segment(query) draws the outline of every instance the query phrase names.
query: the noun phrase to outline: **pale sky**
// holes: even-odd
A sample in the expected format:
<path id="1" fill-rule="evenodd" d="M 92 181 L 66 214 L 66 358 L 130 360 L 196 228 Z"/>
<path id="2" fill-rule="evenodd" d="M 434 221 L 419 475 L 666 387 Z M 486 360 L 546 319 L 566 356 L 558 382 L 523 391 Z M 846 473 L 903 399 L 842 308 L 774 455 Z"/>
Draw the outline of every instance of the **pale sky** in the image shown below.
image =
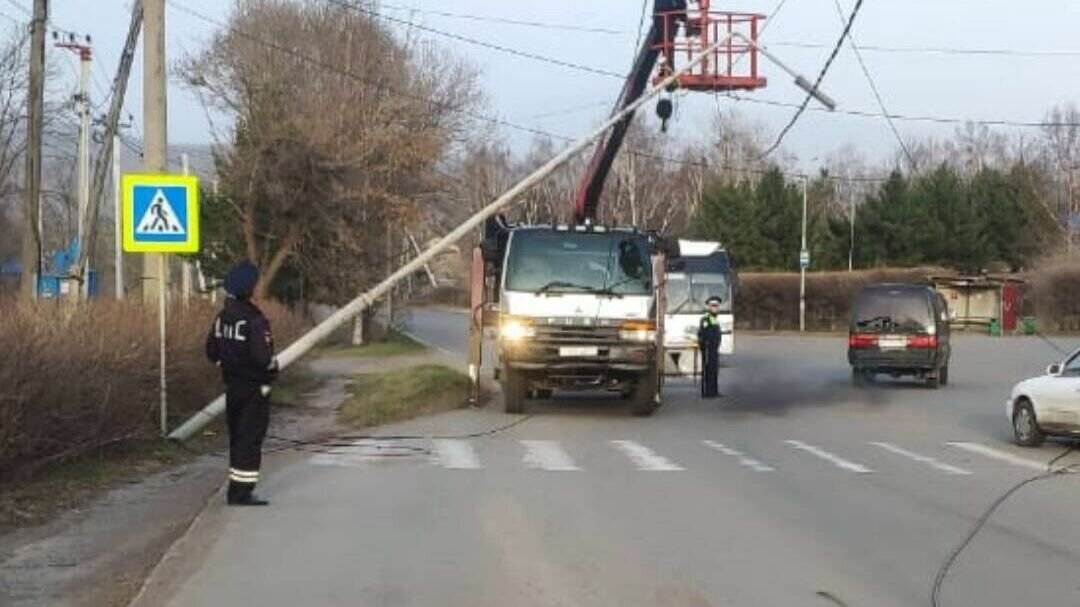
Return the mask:
<path id="1" fill-rule="evenodd" d="M 1008 50 L 1027 54 L 953 54 L 864 51 L 864 57 L 891 114 L 1038 122 L 1052 104 L 1080 99 L 1080 44 L 1074 40 L 1080 25 L 1080 1 L 1044 0 L 1021 7 L 1006 0 L 866 0 L 853 32 L 862 46 Z M 384 2 L 383 12 L 434 28 L 539 55 L 619 73 L 626 72 L 632 59 L 642 4 L 640 0 L 549 0 L 533 2 L 497 0 L 396 0 Z M 609 112 L 623 82 L 616 78 L 570 69 L 434 36 L 434 40 L 478 66 L 490 113 L 520 124 L 570 136 L 583 135 Z M 834 0 L 788 0 L 761 40 L 784 61 L 813 81 L 842 28 Z M 851 143 L 872 159 L 890 156 L 897 146 L 885 120 L 814 111 L 806 113 L 785 141 L 785 147 L 806 162 Z M 95 75 L 103 88 L 110 84 L 128 26 L 129 2 L 122 0 L 51 0 L 51 20 L 55 27 L 92 35 L 96 54 Z M 171 0 L 167 12 L 167 52 L 171 63 L 201 47 L 216 27 L 178 10 L 181 5 L 221 21 L 227 18 L 230 0 Z M 846 110 L 880 112 L 852 51 L 845 47 L 822 86 Z M 206 143 L 212 139 L 207 119 L 196 99 L 174 82 L 169 89 L 169 143 Z M 681 99 L 672 137 L 692 137 L 709 126 L 718 99 L 706 94 L 690 94 Z M 721 104 L 760 124 L 770 141 L 789 119 L 794 109 L 720 99 Z M 770 80 L 768 88 L 747 95 L 759 99 L 797 104 L 803 97 L 782 71 L 766 63 L 761 70 Z M 574 31 L 475 21 L 430 13 L 436 11 L 605 29 L 616 33 Z M 956 125 L 898 121 L 903 136 L 950 135 Z M 126 101 L 126 108 L 141 122 L 141 46 Z M 779 0 L 716 2 L 720 9 L 771 13 Z M 0 0 L 0 20 L 26 20 L 31 0 Z M 512 145 L 523 146 L 529 138 L 504 128 L 501 132 Z M 73 68 L 61 70 L 62 77 L 74 82 L 74 58 L 60 57 Z M 822 48 L 800 48 L 785 43 L 821 44 Z M 855 0 L 838 0 L 847 14 Z M 1002 131 L 1036 130 L 995 126 Z M 95 87 L 94 102 L 101 102 L 101 92 Z"/>

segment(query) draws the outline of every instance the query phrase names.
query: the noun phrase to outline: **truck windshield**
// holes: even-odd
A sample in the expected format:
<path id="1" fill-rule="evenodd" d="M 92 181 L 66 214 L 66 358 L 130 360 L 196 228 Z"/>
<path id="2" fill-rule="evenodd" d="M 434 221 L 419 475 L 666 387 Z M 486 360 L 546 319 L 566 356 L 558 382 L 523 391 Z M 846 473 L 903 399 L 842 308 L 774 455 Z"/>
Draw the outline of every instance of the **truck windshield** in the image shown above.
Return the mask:
<path id="1" fill-rule="evenodd" d="M 667 308 L 670 314 L 686 314 L 699 315 L 705 312 L 705 304 L 708 299 L 715 296 L 721 298 L 721 312 L 726 313 L 732 311 L 732 297 L 730 280 L 726 274 L 707 274 L 669 274 L 667 280 Z"/>
<path id="2" fill-rule="evenodd" d="M 647 241 L 642 236 L 616 233 L 582 233 L 548 230 L 530 230 L 513 233 L 506 268 L 506 289 L 512 291 L 559 293 L 572 292 L 604 292 L 614 295 L 648 295 L 652 288 L 652 268 Z"/>

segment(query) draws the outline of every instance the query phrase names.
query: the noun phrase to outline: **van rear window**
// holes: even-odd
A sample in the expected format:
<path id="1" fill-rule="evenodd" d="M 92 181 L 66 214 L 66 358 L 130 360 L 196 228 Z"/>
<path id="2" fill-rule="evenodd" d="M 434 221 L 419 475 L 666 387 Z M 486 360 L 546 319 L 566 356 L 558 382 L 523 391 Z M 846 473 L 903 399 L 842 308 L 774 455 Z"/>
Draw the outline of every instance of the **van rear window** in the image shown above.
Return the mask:
<path id="1" fill-rule="evenodd" d="M 877 289 L 862 292 L 857 298 L 853 316 L 854 328 L 861 332 L 918 331 L 924 331 L 933 325 L 933 314 L 929 298 L 924 292 L 907 289 Z"/>

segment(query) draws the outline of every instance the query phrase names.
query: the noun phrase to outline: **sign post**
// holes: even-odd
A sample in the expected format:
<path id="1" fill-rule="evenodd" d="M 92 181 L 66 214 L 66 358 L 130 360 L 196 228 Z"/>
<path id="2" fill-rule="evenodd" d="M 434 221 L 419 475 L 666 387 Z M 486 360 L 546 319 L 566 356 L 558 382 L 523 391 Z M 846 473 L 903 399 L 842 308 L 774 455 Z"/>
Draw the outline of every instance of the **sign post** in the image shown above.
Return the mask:
<path id="1" fill-rule="evenodd" d="M 167 434 L 167 378 L 166 373 L 167 307 L 166 278 L 168 253 L 195 253 L 199 251 L 199 195 L 197 178 L 188 176 L 160 175 L 125 175 L 122 180 L 123 202 L 123 250 L 130 253 L 159 253 L 159 354 L 160 428 L 163 436 Z"/>

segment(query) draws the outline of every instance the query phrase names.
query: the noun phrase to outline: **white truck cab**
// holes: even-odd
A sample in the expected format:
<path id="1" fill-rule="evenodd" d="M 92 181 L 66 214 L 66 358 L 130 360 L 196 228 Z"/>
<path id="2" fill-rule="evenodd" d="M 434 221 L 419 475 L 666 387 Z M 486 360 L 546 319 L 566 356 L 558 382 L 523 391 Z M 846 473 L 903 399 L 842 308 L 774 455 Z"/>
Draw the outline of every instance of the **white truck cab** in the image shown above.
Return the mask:
<path id="1" fill-rule="evenodd" d="M 522 412 L 527 398 L 548 396 L 553 390 L 604 391 L 627 398 L 635 415 L 650 415 L 660 403 L 663 313 L 661 288 L 665 264 L 656 236 L 636 230 L 587 225 L 567 226 L 509 226 L 499 244 L 495 290 L 499 371 L 507 412 Z"/>

